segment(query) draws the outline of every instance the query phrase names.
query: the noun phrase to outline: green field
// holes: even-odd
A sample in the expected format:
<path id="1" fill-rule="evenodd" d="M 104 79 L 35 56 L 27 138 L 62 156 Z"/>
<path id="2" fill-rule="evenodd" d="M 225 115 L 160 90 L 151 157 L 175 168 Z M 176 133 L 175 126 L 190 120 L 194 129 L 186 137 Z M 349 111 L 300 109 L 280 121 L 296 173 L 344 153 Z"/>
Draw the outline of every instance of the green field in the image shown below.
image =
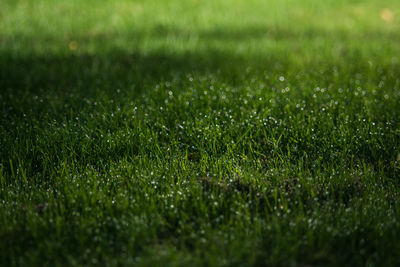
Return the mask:
<path id="1" fill-rule="evenodd" d="M 230 0 L 138 0 L 134 1 L 122 0 L 0 0 L 0 266 L 363 266 L 400 266 L 400 2 L 395 0 Z"/>

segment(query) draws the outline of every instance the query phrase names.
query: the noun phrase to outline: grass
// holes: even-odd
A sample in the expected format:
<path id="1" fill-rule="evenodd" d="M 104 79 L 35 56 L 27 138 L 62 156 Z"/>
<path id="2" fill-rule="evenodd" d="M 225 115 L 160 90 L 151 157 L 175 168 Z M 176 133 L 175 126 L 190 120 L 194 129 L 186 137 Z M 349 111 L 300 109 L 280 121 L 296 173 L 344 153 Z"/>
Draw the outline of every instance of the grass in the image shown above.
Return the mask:
<path id="1" fill-rule="evenodd" d="M 400 264 L 400 108 L 400 34 L 400 4 L 396 1 L 249 0 L 215 1 L 139 1 L 49 0 L 27 1 L 3 0 L 0 4 L 0 243 L 0 266 L 104 265 L 221 266 L 254 265 L 291 266 L 395 266 Z"/>

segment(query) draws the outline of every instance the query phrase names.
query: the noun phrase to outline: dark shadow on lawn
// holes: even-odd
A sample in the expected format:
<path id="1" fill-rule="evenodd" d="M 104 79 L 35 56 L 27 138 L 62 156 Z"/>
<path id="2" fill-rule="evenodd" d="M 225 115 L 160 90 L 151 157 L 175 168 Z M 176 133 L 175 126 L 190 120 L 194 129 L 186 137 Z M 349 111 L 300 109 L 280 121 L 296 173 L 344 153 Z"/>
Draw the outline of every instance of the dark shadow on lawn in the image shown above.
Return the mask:
<path id="1" fill-rule="evenodd" d="M 191 38 L 197 38 L 203 43 L 207 44 L 213 42 L 229 42 L 230 46 L 234 47 L 252 39 L 269 39 L 277 41 L 290 41 L 297 44 L 305 40 L 322 39 L 343 44 L 353 42 L 361 42 L 377 40 L 384 41 L 391 41 L 400 39 L 400 35 L 396 33 L 371 31 L 361 32 L 355 32 L 340 30 L 331 31 L 315 28 L 311 28 L 300 31 L 293 29 L 272 27 L 265 25 L 256 25 L 234 28 L 217 28 L 209 30 L 197 30 L 191 31 L 179 28 L 173 28 L 162 25 L 157 25 L 150 29 L 135 29 L 123 35 L 115 33 L 106 33 L 90 35 L 71 35 L 65 40 L 60 40 L 50 36 L 40 35 L 36 37 L 16 36 L 5 39 L 0 37 L 0 85 L 3 91 L 9 89 L 18 90 L 22 89 L 36 90 L 40 88 L 63 88 L 69 90 L 77 87 L 86 91 L 91 88 L 126 87 L 136 83 L 138 91 L 142 81 L 157 81 L 161 79 L 168 79 L 172 75 L 183 75 L 193 73 L 223 73 L 220 78 L 226 77 L 231 81 L 235 81 L 235 77 L 247 67 L 252 66 L 266 70 L 288 64 L 288 58 L 282 58 L 284 54 L 277 55 L 273 53 L 258 55 L 244 53 L 240 55 L 220 49 L 216 49 L 211 46 L 201 51 L 189 51 L 178 53 L 155 51 L 145 54 L 134 48 L 125 51 L 118 48 L 114 43 L 116 39 L 124 39 L 134 47 L 144 40 L 175 38 L 185 41 Z M 102 47 L 106 44 L 106 51 L 90 55 L 68 52 L 68 43 L 71 39 L 81 44 L 90 44 L 96 47 Z M 26 46 L 44 45 L 43 51 L 46 46 L 65 46 L 66 51 L 59 54 L 38 55 L 34 51 L 30 54 L 22 51 Z M 8 53 L 15 44 L 21 45 L 21 53 Z"/>
<path id="2" fill-rule="evenodd" d="M 41 56 L 31 55 L 22 57 L 7 55 L 0 55 L 0 83 L 3 93 L 8 92 L 18 93 L 22 91 L 31 92 L 45 92 L 49 90 L 78 92 L 84 96 L 95 90 L 101 89 L 105 92 L 118 89 L 125 90 L 134 87 L 138 94 L 161 81 L 183 78 L 189 75 L 210 75 L 230 84 L 240 82 L 247 67 L 261 67 L 266 70 L 275 68 L 280 59 L 272 55 L 266 55 L 261 59 L 254 56 L 245 57 L 227 52 L 208 50 L 204 52 L 187 52 L 180 54 L 157 52 L 149 54 L 142 54 L 138 52 L 129 53 L 118 50 L 96 55 L 81 54 L 77 55 L 70 54 L 57 56 L 53 55 Z"/>
<path id="3" fill-rule="evenodd" d="M 177 53 L 162 51 L 154 51 L 144 54 L 137 49 L 133 48 L 126 51 L 117 47 L 113 42 L 120 37 L 135 47 L 144 39 L 154 39 L 179 38 L 183 41 L 193 37 L 199 38 L 200 42 L 207 43 L 215 41 L 227 41 L 232 48 L 254 38 L 263 38 L 277 41 L 284 40 L 290 41 L 295 44 L 304 40 L 322 38 L 329 41 L 346 42 L 382 40 L 392 41 L 400 38 L 398 34 L 393 33 L 375 32 L 353 33 L 339 30 L 332 32 L 311 28 L 300 32 L 295 30 L 282 28 L 278 29 L 260 25 L 230 29 L 218 28 L 206 31 L 189 31 L 160 25 L 148 30 L 136 30 L 122 36 L 117 34 L 106 34 L 71 36 L 64 40 L 41 36 L 30 38 L 18 35 L 8 39 L 0 39 L 2 43 L 0 54 L 0 86 L 3 92 L 23 90 L 35 91 L 40 90 L 75 90 L 79 89 L 80 93 L 90 92 L 92 87 L 105 90 L 109 88 L 128 88 L 134 86 L 139 93 L 146 88 L 145 84 L 150 85 L 162 80 L 194 74 L 206 74 L 219 75 L 218 78 L 232 83 L 239 82 L 248 66 L 264 71 L 277 70 L 285 71 L 285 66 L 290 65 L 289 58 L 285 57 L 285 53 L 277 54 L 273 52 L 260 54 L 248 53 L 237 54 L 227 50 L 217 49 L 211 46 L 200 51 L 189 51 Z M 58 54 L 50 53 L 46 55 L 26 52 L 10 52 L 15 44 L 24 45 L 65 46 L 65 51 Z M 75 40 L 80 44 L 89 44 L 101 47 L 106 44 L 105 51 L 92 54 L 73 53 L 68 50 L 68 44 L 70 40 Z M 354 60 L 351 55 L 343 55 Z M 293 50 L 302 48 L 293 46 Z M 297 51 L 289 51 L 293 54 Z"/>

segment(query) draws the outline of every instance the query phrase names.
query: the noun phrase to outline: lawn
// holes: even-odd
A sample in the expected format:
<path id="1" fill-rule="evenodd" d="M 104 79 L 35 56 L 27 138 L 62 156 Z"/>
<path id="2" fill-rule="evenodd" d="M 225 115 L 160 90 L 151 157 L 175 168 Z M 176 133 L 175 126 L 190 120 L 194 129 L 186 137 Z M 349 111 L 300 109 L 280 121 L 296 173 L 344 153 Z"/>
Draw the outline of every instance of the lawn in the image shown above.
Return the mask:
<path id="1" fill-rule="evenodd" d="M 246 0 L 164 0 L 102 0 L 1 0 L 0 6 L 0 266 L 385 266 L 400 266 L 400 2 L 393 0 Z"/>

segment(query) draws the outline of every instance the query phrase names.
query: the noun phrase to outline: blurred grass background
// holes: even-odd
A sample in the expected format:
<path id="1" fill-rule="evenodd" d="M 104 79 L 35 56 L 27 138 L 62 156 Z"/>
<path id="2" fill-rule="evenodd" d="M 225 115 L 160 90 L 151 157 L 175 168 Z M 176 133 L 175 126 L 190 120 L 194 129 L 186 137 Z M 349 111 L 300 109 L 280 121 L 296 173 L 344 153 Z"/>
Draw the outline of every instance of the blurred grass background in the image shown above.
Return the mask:
<path id="1" fill-rule="evenodd" d="M 300 1 L 293 0 L 275 1 L 168 1 L 164 2 L 152 1 L 71 1 L 67 2 L 53 1 L 2 1 L 1 20 L 2 49 L 12 49 L 29 51 L 33 48 L 38 54 L 44 50 L 60 52 L 69 47 L 69 43 L 75 41 L 79 48 L 78 52 L 93 52 L 93 46 L 100 43 L 105 46 L 123 49 L 163 49 L 175 51 L 193 50 L 208 47 L 217 47 L 238 50 L 248 48 L 252 51 L 268 46 L 260 51 L 264 52 L 279 41 L 284 45 L 301 46 L 303 41 L 309 41 L 301 48 L 309 50 L 313 48 L 308 46 L 310 41 L 315 45 L 329 42 L 337 44 L 344 40 L 353 41 L 347 45 L 361 46 L 367 42 L 388 42 L 398 37 L 399 20 L 398 15 L 398 4 L 394 1 L 385 0 L 381 1 L 316 1 L 312 0 Z M 229 47 L 235 43 L 235 48 Z"/>

